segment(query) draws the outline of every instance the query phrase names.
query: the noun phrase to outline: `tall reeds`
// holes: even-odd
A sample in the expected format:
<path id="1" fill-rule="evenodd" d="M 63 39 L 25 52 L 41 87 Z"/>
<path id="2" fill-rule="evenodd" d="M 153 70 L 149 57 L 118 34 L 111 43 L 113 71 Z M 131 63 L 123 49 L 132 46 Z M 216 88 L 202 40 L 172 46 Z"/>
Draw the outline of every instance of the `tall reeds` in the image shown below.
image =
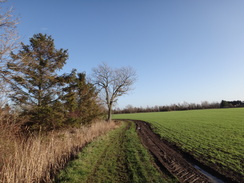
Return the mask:
<path id="1" fill-rule="evenodd" d="M 0 182 L 5 183 L 21 183 L 44 182 L 51 182 L 57 172 L 65 166 L 68 161 L 75 157 L 78 152 L 88 143 L 98 136 L 103 134 L 117 126 L 113 121 L 109 123 L 102 121 L 95 122 L 91 126 L 78 129 L 69 129 L 61 131 L 57 131 L 51 132 L 45 135 L 42 133 L 27 138 L 23 138 L 19 135 L 13 134 L 16 127 L 12 124 L 5 124 L 0 120 L 0 143 Z"/>

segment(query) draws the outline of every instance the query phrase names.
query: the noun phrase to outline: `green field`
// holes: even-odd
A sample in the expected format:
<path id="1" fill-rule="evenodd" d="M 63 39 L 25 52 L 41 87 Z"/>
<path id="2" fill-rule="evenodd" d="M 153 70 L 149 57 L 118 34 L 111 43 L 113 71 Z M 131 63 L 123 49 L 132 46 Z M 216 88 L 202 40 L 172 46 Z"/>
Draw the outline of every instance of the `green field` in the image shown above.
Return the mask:
<path id="1" fill-rule="evenodd" d="M 180 111 L 168 112 L 146 113 L 124 114 L 114 115 L 112 119 L 136 119 L 146 121 L 152 124 L 153 130 L 163 138 L 175 144 L 182 149 L 182 150 L 191 154 L 198 160 L 204 164 L 213 168 L 223 174 L 233 177 L 238 177 L 239 179 L 244 176 L 243 166 L 244 164 L 244 108 L 236 108 L 234 109 L 220 109 L 202 110 Z"/>
<path id="2" fill-rule="evenodd" d="M 176 178 L 169 177 L 165 174 L 163 179 L 162 176 L 158 171 L 152 164 L 152 159 L 148 152 L 143 146 L 137 136 L 134 123 L 129 122 L 127 123 L 123 123 L 120 128 L 112 131 L 107 134 L 102 136 L 84 148 L 82 152 L 78 155 L 78 159 L 71 161 L 65 169 L 61 171 L 59 175 L 56 178 L 56 182 L 84 183 L 103 182 L 112 183 L 117 182 L 121 182 L 128 183 L 126 182 L 143 183 L 151 183 L 155 182 L 160 183 L 169 182 L 176 182 Z"/>

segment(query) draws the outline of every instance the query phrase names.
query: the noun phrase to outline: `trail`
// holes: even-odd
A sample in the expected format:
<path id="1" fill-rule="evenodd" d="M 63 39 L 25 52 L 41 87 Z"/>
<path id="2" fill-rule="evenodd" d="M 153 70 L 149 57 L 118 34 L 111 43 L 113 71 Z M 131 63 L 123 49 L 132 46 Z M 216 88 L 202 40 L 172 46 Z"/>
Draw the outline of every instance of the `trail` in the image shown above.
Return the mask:
<path id="1" fill-rule="evenodd" d="M 98 159 L 94 167 L 92 172 L 88 178 L 87 177 L 86 183 L 91 183 L 98 182 L 97 177 L 97 175 L 102 167 L 105 168 L 109 168 L 105 166 L 104 167 L 104 162 L 108 162 L 108 158 L 112 158 L 113 154 L 112 152 L 115 152 L 114 149 L 121 153 L 116 155 L 118 155 L 116 159 L 117 165 L 119 167 L 119 171 L 115 171 L 118 175 L 118 180 L 113 180 L 116 182 L 129 182 L 128 173 L 125 157 L 124 150 L 125 150 L 123 145 L 124 145 L 125 134 L 127 130 L 131 127 L 131 123 L 127 123 L 125 128 L 124 128 L 117 134 L 115 139 L 110 139 L 109 142 L 104 150 L 101 154 L 101 155 Z M 101 180 L 102 179 L 98 180 L 102 182 L 105 180 Z M 105 181 L 110 182 L 111 181 L 107 180 Z"/>
<path id="2" fill-rule="evenodd" d="M 142 121 L 132 120 L 136 123 L 137 127 L 137 132 L 142 142 L 148 149 L 154 157 L 159 168 L 163 171 L 167 170 L 170 174 L 174 175 L 180 182 L 185 183 L 210 183 L 217 182 L 206 176 L 198 170 L 190 163 L 178 152 L 163 141 L 161 140 L 159 136 L 154 133 L 151 129 L 148 123 Z"/>

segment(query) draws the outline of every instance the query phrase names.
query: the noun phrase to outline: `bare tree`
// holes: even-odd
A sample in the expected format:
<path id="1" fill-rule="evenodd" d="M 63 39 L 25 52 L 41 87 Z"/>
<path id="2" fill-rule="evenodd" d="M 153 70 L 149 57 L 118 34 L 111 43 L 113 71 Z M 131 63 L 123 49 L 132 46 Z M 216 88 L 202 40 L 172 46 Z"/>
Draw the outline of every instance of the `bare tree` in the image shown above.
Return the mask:
<path id="1" fill-rule="evenodd" d="M 108 116 L 107 120 L 110 121 L 111 119 L 112 109 L 113 105 L 117 102 L 118 98 L 119 97 L 123 95 L 128 93 L 132 88 L 131 88 L 134 83 L 135 83 L 136 79 L 136 72 L 130 67 L 123 67 L 118 69 L 114 69 L 110 68 L 107 64 L 103 64 L 93 69 L 93 71 L 92 78 L 93 82 L 99 89 L 103 99 L 108 109 Z"/>
<path id="2" fill-rule="evenodd" d="M 10 53 L 15 50 L 18 46 L 18 35 L 16 30 L 16 26 L 18 23 L 18 19 L 13 16 L 13 9 L 11 8 L 7 10 L 5 10 L 1 5 L 0 7 L 0 90 L 1 96 L 0 101 L 4 100 L 5 99 L 4 94 L 6 92 L 7 86 L 7 82 L 5 81 L 9 80 L 8 75 L 7 68 L 7 64 L 10 60 Z M 5 0 L 0 0 L 0 5 L 5 2 L 7 1 Z"/>

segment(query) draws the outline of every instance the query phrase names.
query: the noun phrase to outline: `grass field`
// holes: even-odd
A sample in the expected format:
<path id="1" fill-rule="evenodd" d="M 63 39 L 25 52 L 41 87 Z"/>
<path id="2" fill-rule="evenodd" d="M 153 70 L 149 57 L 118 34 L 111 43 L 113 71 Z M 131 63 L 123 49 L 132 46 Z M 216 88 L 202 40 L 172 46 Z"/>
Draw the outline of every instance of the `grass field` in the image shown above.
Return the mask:
<path id="1" fill-rule="evenodd" d="M 234 109 L 223 109 L 201 110 L 182 111 L 168 112 L 146 113 L 126 114 L 114 115 L 113 119 L 134 119 L 143 120 L 151 123 L 155 132 L 159 134 L 163 138 L 174 143 L 183 150 L 193 155 L 193 156 L 204 164 L 213 168 L 223 174 L 240 178 L 244 176 L 243 168 L 244 162 L 244 108 L 236 108 Z"/>
<path id="2" fill-rule="evenodd" d="M 171 182 L 176 180 L 166 176 L 163 180 L 162 176 L 153 165 L 150 157 L 146 149 L 142 145 L 139 140 L 135 130 L 135 124 L 130 122 L 131 123 L 124 123 L 121 127 L 114 130 L 94 141 L 85 148 L 79 155 L 77 160 L 70 162 L 66 168 L 59 175 L 56 180 L 56 182 L 73 182 L 71 183 L 85 182 L 89 183 L 96 182 L 132 182 L 137 183 L 156 182 Z"/>

